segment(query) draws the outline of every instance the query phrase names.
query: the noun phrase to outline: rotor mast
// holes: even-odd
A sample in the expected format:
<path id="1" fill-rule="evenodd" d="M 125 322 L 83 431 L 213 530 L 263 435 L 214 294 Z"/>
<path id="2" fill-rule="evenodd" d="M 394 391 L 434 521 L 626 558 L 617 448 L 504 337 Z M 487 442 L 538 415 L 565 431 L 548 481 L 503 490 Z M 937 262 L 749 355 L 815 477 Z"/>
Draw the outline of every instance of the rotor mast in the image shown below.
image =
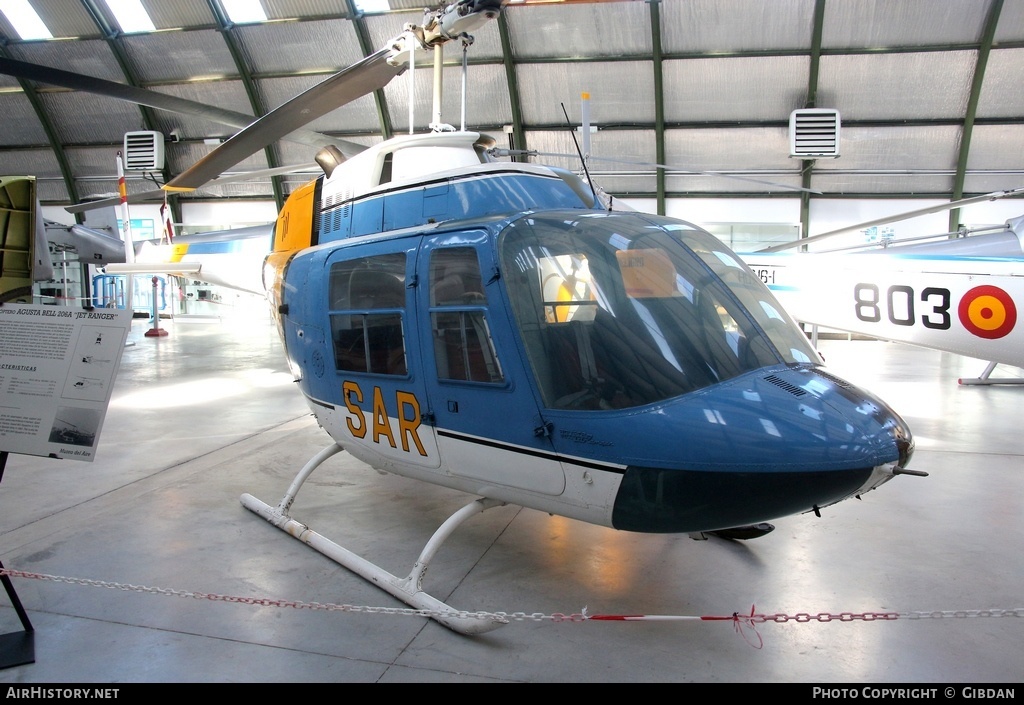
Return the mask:
<path id="1" fill-rule="evenodd" d="M 432 49 L 482 25 L 501 14 L 502 0 L 459 0 L 441 9 L 426 13 L 423 26 L 407 25 L 404 32 L 387 43 L 385 47 L 333 75 L 266 114 L 229 139 L 162 187 L 166 191 L 192 191 L 206 184 L 257 151 L 324 115 L 365 95 L 382 88 L 406 70 L 406 63 L 412 64 L 414 51 Z M 353 155 L 339 148 L 340 161 Z"/>
<path id="2" fill-rule="evenodd" d="M 407 24 L 403 32 L 388 43 L 390 55 L 387 61 L 391 66 L 399 66 L 408 63 L 410 75 L 409 133 L 413 133 L 413 92 L 411 74 L 414 67 L 416 50 L 433 50 L 434 60 L 432 118 L 429 126 L 432 131 L 454 131 L 454 127 L 441 123 L 441 115 L 443 60 L 443 45 L 453 40 L 461 38 L 466 46 L 469 32 L 496 18 L 501 12 L 502 0 L 461 0 L 438 10 L 425 11 L 423 25 Z M 463 107 L 463 131 L 465 128 L 465 108 Z M 463 71 L 467 70 L 463 61 Z"/>

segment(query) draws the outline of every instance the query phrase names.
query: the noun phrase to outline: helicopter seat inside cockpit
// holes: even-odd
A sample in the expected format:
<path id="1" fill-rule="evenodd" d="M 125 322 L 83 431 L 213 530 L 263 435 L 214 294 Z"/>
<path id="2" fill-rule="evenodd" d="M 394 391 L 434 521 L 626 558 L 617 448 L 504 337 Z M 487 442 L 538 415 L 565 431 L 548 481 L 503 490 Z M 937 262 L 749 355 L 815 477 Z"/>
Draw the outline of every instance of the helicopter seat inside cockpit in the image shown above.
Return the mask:
<path id="1" fill-rule="evenodd" d="M 452 256 L 446 265 L 432 268 L 431 299 L 433 328 L 438 378 L 451 380 L 480 382 L 501 382 L 502 375 L 488 330 L 484 313 L 477 308 L 486 304 L 480 272 L 474 252 L 467 250 L 469 257 L 454 251 L 449 251 Z"/>
<path id="2" fill-rule="evenodd" d="M 377 373 L 403 375 L 407 373 L 402 318 L 406 300 L 406 288 L 402 279 L 390 272 L 370 269 L 357 269 L 351 272 L 347 287 L 340 285 L 336 289 L 347 294 L 332 304 L 338 310 L 352 313 L 331 315 L 337 365 L 339 369 Z"/>
<path id="3" fill-rule="evenodd" d="M 403 282 L 394 275 L 388 272 L 373 270 L 356 270 L 352 274 L 349 284 L 349 305 L 354 309 L 368 309 L 405 308 L 405 287 Z"/>
<path id="4" fill-rule="evenodd" d="M 483 292 L 481 276 L 477 268 L 476 272 L 462 270 L 449 267 L 441 272 L 441 276 L 432 284 L 431 293 L 432 305 L 437 306 L 468 304 L 483 304 L 485 297 Z"/>

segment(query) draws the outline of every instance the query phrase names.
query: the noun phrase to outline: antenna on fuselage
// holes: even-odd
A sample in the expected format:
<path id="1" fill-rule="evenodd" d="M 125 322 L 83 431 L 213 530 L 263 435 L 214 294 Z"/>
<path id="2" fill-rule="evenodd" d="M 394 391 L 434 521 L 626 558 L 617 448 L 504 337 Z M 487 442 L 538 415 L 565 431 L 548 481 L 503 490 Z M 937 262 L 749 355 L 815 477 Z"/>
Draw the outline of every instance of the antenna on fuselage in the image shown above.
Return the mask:
<path id="1" fill-rule="evenodd" d="M 587 181 L 591 188 L 595 207 L 599 202 L 595 186 L 591 178 L 587 164 L 587 159 L 582 152 L 574 131 L 571 135 L 579 157 Z M 563 102 L 561 106 L 567 122 L 572 129 L 572 126 Z M 585 94 L 589 100 L 589 94 Z"/>

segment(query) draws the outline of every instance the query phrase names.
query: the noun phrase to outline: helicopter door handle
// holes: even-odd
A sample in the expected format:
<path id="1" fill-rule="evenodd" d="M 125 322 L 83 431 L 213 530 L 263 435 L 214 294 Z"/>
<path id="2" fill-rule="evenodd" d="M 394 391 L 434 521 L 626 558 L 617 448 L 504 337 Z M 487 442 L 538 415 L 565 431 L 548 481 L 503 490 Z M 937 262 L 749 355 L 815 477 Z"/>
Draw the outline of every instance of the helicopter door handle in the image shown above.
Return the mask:
<path id="1" fill-rule="evenodd" d="M 550 437 L 553 432 L 553 423 L 548 422 L 534 429 L 534 433 L 536 437 Z"/>

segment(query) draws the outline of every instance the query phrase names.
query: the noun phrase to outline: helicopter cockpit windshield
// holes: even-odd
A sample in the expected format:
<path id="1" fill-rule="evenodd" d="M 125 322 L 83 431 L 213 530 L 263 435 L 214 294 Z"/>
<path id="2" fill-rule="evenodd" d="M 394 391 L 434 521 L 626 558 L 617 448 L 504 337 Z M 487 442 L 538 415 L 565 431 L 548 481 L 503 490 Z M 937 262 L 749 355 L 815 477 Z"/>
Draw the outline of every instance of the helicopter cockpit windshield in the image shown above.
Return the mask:
<path id="1" fill-rule="evenodd" d="M 560 409 L 619 409 L 649 404 L 691 392 L 765 366 L 820 361 L 809 342 L 758 278 L 720 240 L 688 223 L 648 215 L 564 213 L 524 216 L 507 229 L 499 245 L 504 278 L 526 350 L 546 407 Z"/>

